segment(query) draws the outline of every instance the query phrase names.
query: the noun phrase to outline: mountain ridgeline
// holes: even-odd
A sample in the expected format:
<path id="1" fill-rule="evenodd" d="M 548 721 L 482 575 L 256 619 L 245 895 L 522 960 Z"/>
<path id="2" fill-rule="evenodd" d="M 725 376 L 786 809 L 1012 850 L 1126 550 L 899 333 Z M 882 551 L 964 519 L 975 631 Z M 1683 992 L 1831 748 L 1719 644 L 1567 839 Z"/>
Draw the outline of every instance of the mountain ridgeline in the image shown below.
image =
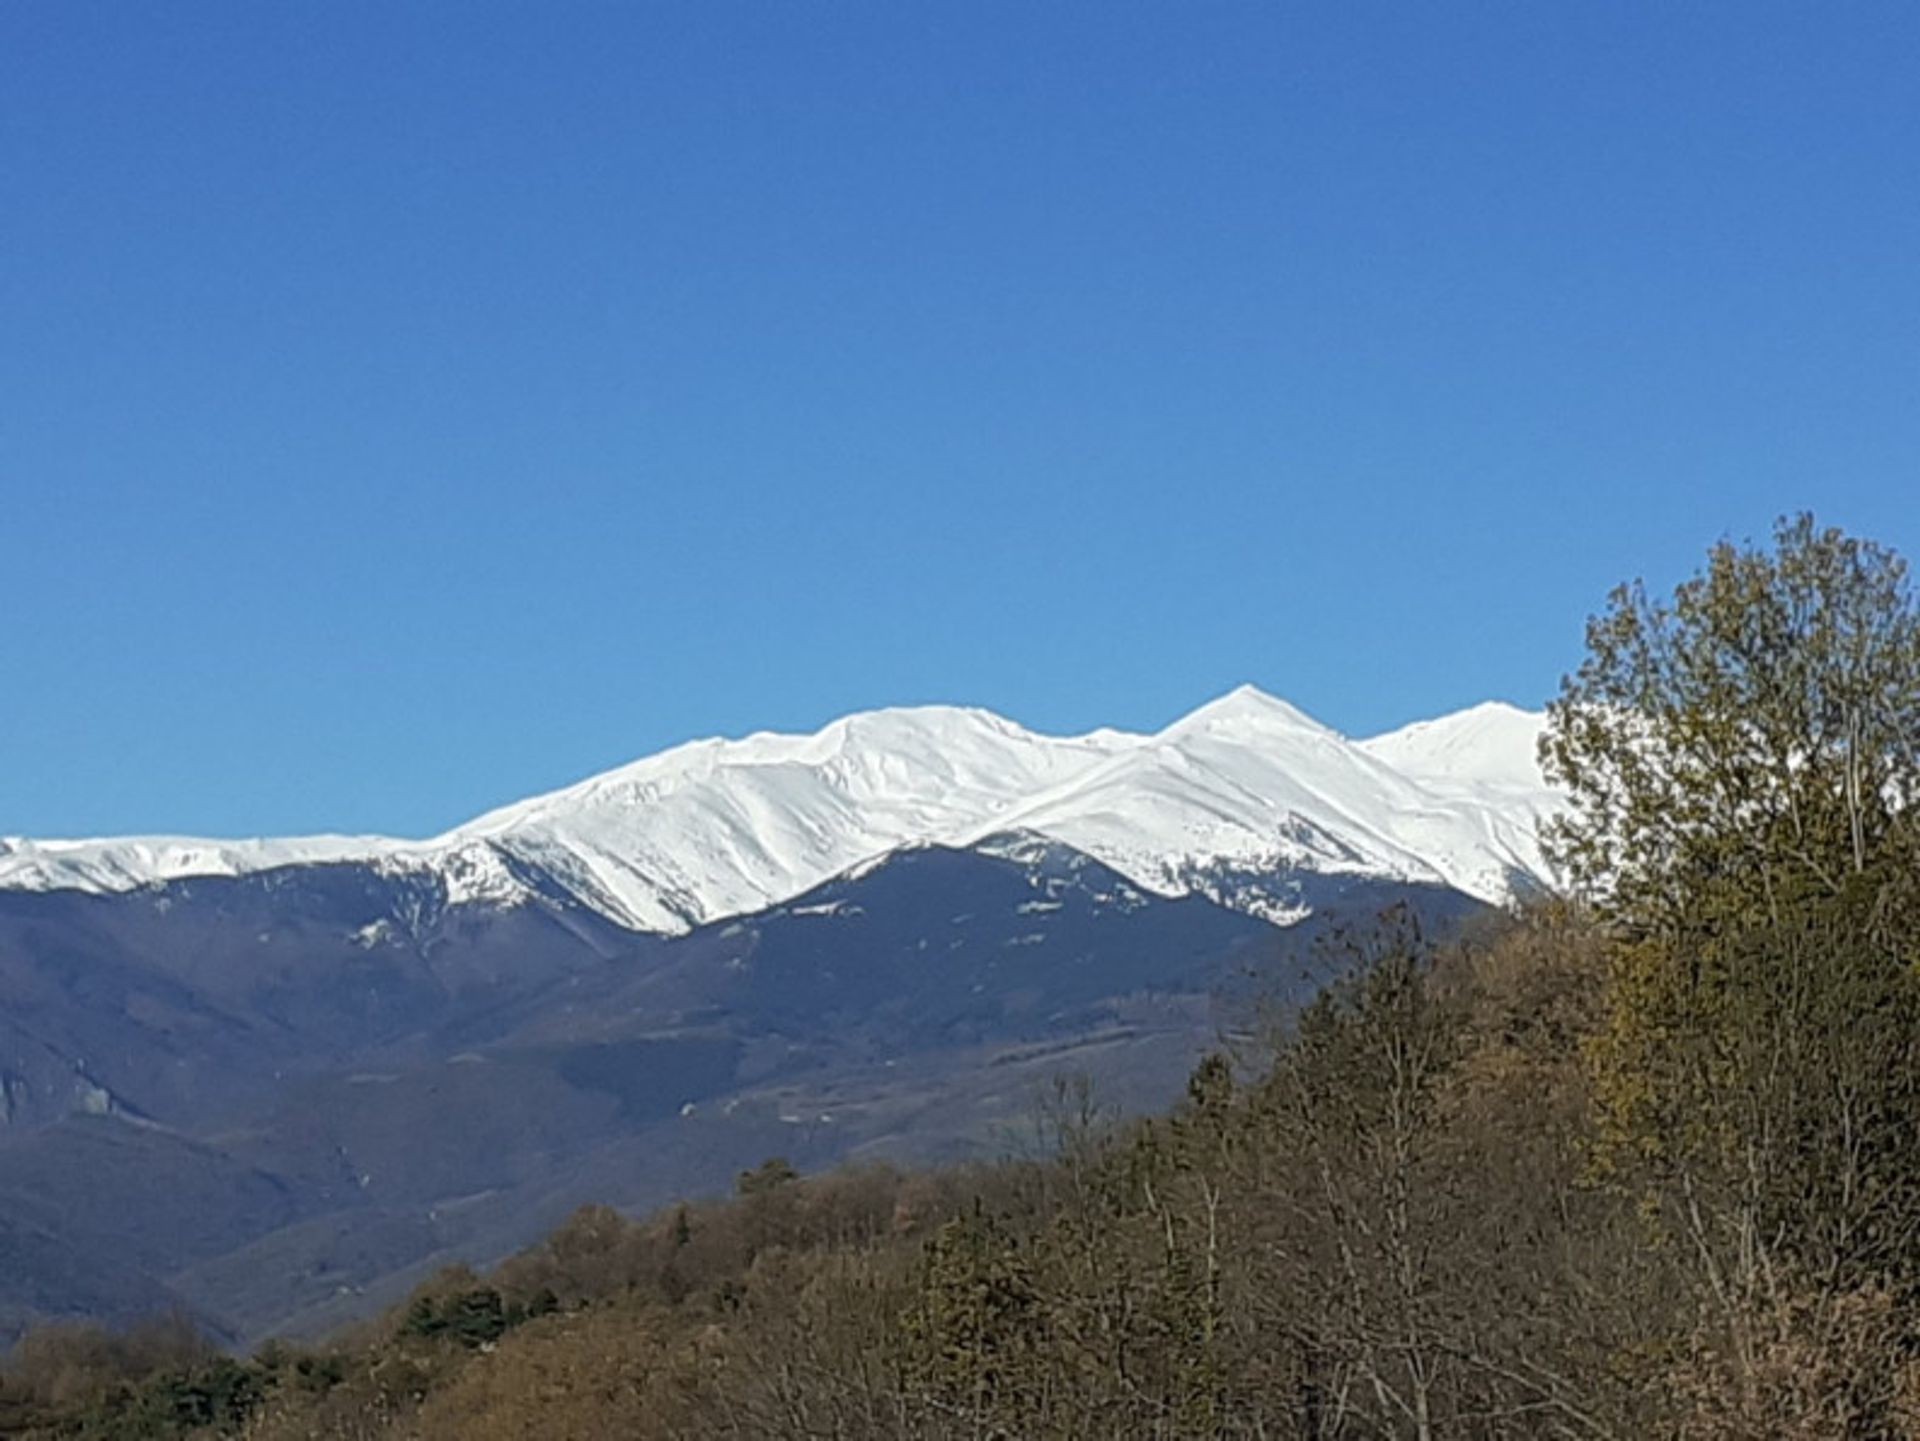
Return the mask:
<path id="1" fill-rule="evenodd" d="M 1267 999 L 1297 998 L 1322 981 L 1315 943 L 1334 925 L 1403 901 L 1440 926 L 1541 884 L 1538 823 L 1557 803 L 1532 758 L 1541 718 L 1497 705 L 1354 743 L 1268 696 L 1242 689 L 1153 735 L 1038 736 L 982 711 L 932 707 L 852 716 L 814 735 L 697 742 L 500 811 L 427 843 L 333 837 L 236 843 L 172 838 L 0 844 L 0 1336 L 50 1316 L 122 1319 L 176 1308 L 226 1342 L 318 1331 L 380 1306 L 447 1261 L 498 1258 L 590 1200 L 635 1209 L 724 1188 L 737 1171 L 777 1152 L 806 1169 L 850 1159 L 943 1160 L 1000 1153 L 1053 1075 L 1084 1072 L 1128 1111 L 1166 1105 L 1199 1056 Z"/>
<path id="2" fill-rule="evenodd" d="M 1161 895 L 1208 890 L 1214 872 L 1361 874 L 1445 886 L 1494 902 L 1544 873 L 1537 823 L 1555 804 L 1534 759 L 1542 717 L 1496 703 L 1365 741 L 1351 741 L 1281 701 L 1244 686 L 1150 736 L 1107 730 L 1066 738 L 1039 735 L 983 710 L 936 706 L 858 713 L 805 736 L 772 734 L 688 743 L 561 790 L 488 813 L 442 836 L 421 842 L 333 836 L 235 842 L 168 837 L 58 842 L 0 838 L 0 889 L 124 892 L 179 878 L 253 874 L 299 866 L 352 866 L 415 886 L 402 910 L 373 921 L 402 929 L 431 920 L 441 906 L 573 905 L 630 930 L 665 935 L 768 907 L 905 845 L 974 846 L 998 834 L 1034 833 L 1075 848 Z"/>

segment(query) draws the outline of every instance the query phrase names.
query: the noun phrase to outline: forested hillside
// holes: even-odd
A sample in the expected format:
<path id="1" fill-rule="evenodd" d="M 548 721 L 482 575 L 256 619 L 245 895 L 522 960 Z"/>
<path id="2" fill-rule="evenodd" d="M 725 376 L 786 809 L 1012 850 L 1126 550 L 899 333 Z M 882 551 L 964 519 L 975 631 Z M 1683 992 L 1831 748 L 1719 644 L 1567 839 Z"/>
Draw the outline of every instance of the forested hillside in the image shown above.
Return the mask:
<path id="1" fill-rule="evenodd" d="M 488 1274 L 445 1273 L 388 1316 L 320 1347 L 223 1358 L 163 1324 L 125 1335 L 53 1328 L 28 1335 L 0 1380 L 0 1432 L 42 1436 L 320 1438 L 653 1437 L 1920 1438 L 1920 719 L 1920 621 L 1895 556 L 1802 520 L 1784 523 L 1768 548 L 1723 547 L 1668 600 L 1623 587 L 1590 626 L 1587 655 L 1552 711 L 1546 759 L 1574 804 L 1553 838 L 1570 893 L 1436 942 L 1402 909 L 1333 937 L 1326 958 L 1342 977 L 1305 1006 L 1275 1014 L 1259 1043 L 1206 1061 L 1169 1115 L 1119 1124 L 1070 1081 L 1035 1118 L 1032 1153 L 988 1166 L 799 1176 L 777 1158 L 739 1176 L 734 1197 L 630 1219 L 596 1208 Z"/>

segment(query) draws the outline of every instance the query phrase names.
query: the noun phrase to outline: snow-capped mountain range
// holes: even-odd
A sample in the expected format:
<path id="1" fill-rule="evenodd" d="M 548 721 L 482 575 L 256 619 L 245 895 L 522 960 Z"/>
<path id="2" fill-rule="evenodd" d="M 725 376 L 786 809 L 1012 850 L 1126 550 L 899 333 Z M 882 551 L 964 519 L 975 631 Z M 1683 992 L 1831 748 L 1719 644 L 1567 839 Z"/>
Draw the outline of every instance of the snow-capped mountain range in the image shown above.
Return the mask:
<path id="1" fill-rule="evenodd" d="M 933 844 L 1006 848 L 1035 835 L 1081 850 L 1159 895 L 1198 893 L 1282 923 L 1294 917 L 1284 880 L 1304 873 L 1437 883 L 1496 903 L 1550 879 L 1537 832 L 1558 802 L 1534 760 L 1543 717 L 1496 702 L 1365 740 L 1350 739 L 1256 688 L 1242 686 L 1152 735 L 1106 730 L 1070 737 L 1043 736 L 981 709 L 941 706 L 887 709 L 847 716 L 814 733 L 692 741 L 543 796 L 497 809 L 432 840 L 331 836 L 235 841 L 155 837 L 50 842 L 0 837 L 0 889 L 120 892 L 188 877 L 241 875 L 293 865 L 356 863 L 436 882 L 448 904 L 515 906 L 560 896 L 631 930 L 669 935 L 786 901 L 845 871 L 905 847 Z"/>
<path id="2" fill-rule="evenodd" d="M 1536 832 L 1556 803 L 1533 761 L 1542 718 L 1496 703 L 1366 740 L 1348 739 L 1273 697 L 1243 687 L 1154 734 L 1039 735 L 981 709 L 926 707 L 855 714 L 811 734 L 697 741 L 484 815 L 431 840 L 331 837 L 0 842 L 0 1328 L 47 1307 L 113 1319 L 179 1307 L 239 1343 L 285 1329 L 322 1330 L 404 1294 L 425 1265 L 508 1254 L 590 1201 L 643 1212 L 681 1196 L 713 1193 L 772 1153 L 810 1170 L 851 1157 L 910 1161 L 978 1154 L 1063 1073 L 1081 1075 L 1122 1112 L 1163 1108 L 1248 1009 L 1302 1002 L 1326 976 L 1326 937 L 1396 904 L 1438 931 L 1548 878 Z"/>

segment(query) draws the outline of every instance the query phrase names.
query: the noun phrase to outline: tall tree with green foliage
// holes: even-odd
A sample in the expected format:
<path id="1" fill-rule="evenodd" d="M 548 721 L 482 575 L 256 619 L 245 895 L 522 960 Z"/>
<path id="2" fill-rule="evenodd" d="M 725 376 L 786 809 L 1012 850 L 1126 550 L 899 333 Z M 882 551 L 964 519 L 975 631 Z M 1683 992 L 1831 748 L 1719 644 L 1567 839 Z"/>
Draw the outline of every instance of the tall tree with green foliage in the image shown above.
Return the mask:
<path id="1" fill-rule="evenodd" d="M 927 1245 L 924 1275 L 916 1302 L 903 1319 L 911 1357 L 909 1369 L 915 1388 L 936 1413 L 954 1420 L 958 1434 L 979 1438 L 1011 1438 L 1028 1434 L 1040 1403 L 1037 1371 L 1043 1336 L 1038 1298 L 1025 1249 L 998 1221 L 976 1205 L 972 1213 L 949 1220 Z"/>
<path id="2" fill-rule="evenodd" d="M 1588 655 L 1553 705 L 1542 754 L 1549 777 L 1571 795 L 1571 809 L 1551 837 L 1568 878 L 1614 923 L 1636 934 L 1677 935 L 1765 916 L 1776 920 L 1809 895 L 1843 899 L 1864 910 L 1878 939 L 1891 946 L 1911 946 L 1916 802 L 1920 802 L 1920 622 L 1899 556 L 1801 516 L 1778 523 L 1772 549 L 1719 544 L 1704 570 L 1659 602 L 1638 583 L 1618 588 L 1587 630 Z"/>
<path id="3" fill-rule="evenodd" d="M 1614 944 L 1605 1018 L 1591 1046 L 1605 1166 L 1644 1189 L 1663 1230 L 1695 1257 L 1704 1308 L 1718 1319 L 1704 1346 L 1746 1387 L 1756 1415 L 1768 1409 L 1761 1385 L 1789 1318 L 1839 1315 L 1841 1297 L 1920 1281 L 1913 1259 L 1920 1236 L 1920 870 L 1920 620 L 1899 557 L 1803 516 L 1780 522 L 1770 548 L 1724 544 L 1665 602 L 1624 586 L 1588 628 L 1589 655 L 1552 707 L 1542 760 L 1573 803 L 1551 838 L 1570 881 L 1608 927 Z"/>

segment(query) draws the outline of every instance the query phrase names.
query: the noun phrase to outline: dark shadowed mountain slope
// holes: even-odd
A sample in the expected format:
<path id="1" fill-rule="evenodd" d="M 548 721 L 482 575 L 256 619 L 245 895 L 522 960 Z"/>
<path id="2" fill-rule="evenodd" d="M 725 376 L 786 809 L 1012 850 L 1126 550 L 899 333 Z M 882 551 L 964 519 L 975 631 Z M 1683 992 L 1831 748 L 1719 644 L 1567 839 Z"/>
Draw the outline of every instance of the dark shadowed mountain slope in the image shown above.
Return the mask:
<path id="1" fill-rule="evenodd" d="M 1478 905 L 1455 891 L 1368 879 L 1282 878 L 1315 918 L 1285 929 L 1193 894 L 1167 899 L 1059 842 L 1005 835 L 973 848 L 912 847 L 858 867 L 786 903 L 669 938 L 629 933 L 557 895 L 506 906 L 448 905 L 444 895 L 361 864 L 335 863 L 160 885 L 118 895 L 0 893 L 1 1228 L 0 1328 L 37 1314 L 125 1315 L 177 1300 L 232 1340 L 334 1323 L 393 1296 L 423 1270 L 455 1258 L 486 1260 L 523 1243 L 587 1200 L 638 1207 L 726 1187 L 737 1171 L 776 1151 L 809 1168 L 852 1156 L 943 1157 L 1004 1148 L 1051 1075 L 1085 1071 L 1120 1105 L 1162 1105 L 1223 1026 L 1222 994 L 1295 993 L 1315 981 L 1305 954 L 1324 927 L 1408 896 L 1443 921 Z"/>

